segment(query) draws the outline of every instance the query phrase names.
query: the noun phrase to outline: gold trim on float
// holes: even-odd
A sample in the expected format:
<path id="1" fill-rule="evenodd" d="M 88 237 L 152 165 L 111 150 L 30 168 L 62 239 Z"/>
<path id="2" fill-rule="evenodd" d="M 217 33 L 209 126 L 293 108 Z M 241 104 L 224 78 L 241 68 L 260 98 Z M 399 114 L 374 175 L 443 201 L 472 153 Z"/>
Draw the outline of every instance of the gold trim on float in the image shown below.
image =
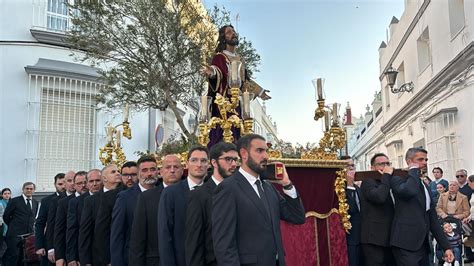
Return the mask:
<path id="1" fill-rule="evenodd" d="M 342 169 L 346 167 L 347 166 L 347 162 L 342 160 L 321 160 L 305 159 L 283 158 L 275 158 L 271 157 L 270 159 L 269 157 L 269 162 L 281 162 L 285 164 L 285 166 L 290 167 L 316 168 L 337 168 Z"/>
<path id="2" fill-rule="evenodd" d="M 336 213 L 338 213 L 338 210 L 336 208 L 332 208 L 328 213 L 322 214 L 318 213 L 314 211 L 312 211 L 306 212 L 305 216 L 306 218 L 311 217 L 315 217 L 319 219 L 324 219 L 328 218 L 331 214 Z"/>
<path id="3" fill-rule="evenodd" d="M 317 219 L 314 220 L 315 227 L 316 251 L 317 254 L 316 255 L 317 260 L 316 265 L 319 266 L 320 266 L 320 260 L 319 243 L 318 232 Z M 315 212 L 308 212 L 306 217 L 308 217 L 308 214 L 311 213 L 312 213 L 316 214 L 321 215 L 319 214 Z M 316 215 L 315 217 L 317 217 Z"/>

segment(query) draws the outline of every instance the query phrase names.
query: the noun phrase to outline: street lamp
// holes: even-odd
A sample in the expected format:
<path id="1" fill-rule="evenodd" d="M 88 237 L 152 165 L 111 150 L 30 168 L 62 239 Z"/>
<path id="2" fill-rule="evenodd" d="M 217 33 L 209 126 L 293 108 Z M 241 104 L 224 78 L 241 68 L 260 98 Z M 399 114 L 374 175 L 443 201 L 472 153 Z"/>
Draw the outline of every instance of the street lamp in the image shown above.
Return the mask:
<path id="1" fill-rule="evenodd" d="M 385 75 L 387 79 L 387 83 L 391 89 L 391 93 L 397 94 L 401 92 L 412 92 L 414 88 L 414 84 L 413 82 L 409 82 L 402 85 L 399 88 L 395 87 L 396 79 L 397 79 L 398 71 L 394 68 L 391 65 L 383 74 Z"/>

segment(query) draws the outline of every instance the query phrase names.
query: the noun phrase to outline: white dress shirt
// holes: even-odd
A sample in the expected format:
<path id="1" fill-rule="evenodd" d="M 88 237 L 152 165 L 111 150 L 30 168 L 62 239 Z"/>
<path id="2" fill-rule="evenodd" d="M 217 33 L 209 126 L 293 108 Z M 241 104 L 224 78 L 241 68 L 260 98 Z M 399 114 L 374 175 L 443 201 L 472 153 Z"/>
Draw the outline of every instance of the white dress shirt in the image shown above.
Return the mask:
<path id="1" fill-rule="evenodd" d="M 242 169 L 240 166 L 239 171 L 246 179 L 250 184 L 258 196 L 260 197 L 256 183 L 257 180 L 260 179 L 259 176 L 255 177 L 253 176 L 249 173 Z M 297 193 L 295 188 L 293 185 L 293 188 L 289 190 L 282 189 L 284 193 L 292 198 L 297 198 Z"/>

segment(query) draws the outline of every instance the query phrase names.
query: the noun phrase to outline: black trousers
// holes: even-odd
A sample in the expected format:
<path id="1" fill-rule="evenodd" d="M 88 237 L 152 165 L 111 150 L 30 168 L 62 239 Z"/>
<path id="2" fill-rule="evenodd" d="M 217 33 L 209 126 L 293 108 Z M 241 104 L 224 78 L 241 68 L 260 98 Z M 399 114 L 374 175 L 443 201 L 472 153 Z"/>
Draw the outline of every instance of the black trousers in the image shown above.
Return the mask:
<path id="1" fill-rule="evenodd" d="M 5 240 L 7 247 L 3 259 L 3 265 L 6 266 L 13 266 L 22 265 L 22 259 L 20 256 L 20 246 L 19 248 L 20 242 L 21 242 L 19 237 L 15 236 L 7 236 L 6 235 Z"/>
<path id="2" fill-rule="evenodd" d="M 365 265 L 368 266 L 395 266 L 395 259 L 392 253 L 392 251 L 390 247 L 386 247 L 370 244 L 361 244 L 361 245 L 365 259 Z"/>
<path id="3" fill-rule="evenodd" d="M 400 266 L 428 266 L 430 265 L 429 260 L 429 254 L 428 249 L 426 245 L 422 245 L 422 246 L 419 250 L 415 251 L 411 251 L 396 247 L 393 247 L 392 250 L 397 265 Z"/>

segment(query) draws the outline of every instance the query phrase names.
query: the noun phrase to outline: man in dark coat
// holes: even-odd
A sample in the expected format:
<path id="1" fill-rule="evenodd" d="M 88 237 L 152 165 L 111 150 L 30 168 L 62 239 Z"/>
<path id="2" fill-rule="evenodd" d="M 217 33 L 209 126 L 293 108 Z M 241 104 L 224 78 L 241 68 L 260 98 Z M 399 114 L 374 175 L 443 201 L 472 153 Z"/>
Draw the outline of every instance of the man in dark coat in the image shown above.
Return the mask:
<path id="1" fill-rule="evenodd" d="M 185 244 L 186 266 L 199 266 L 203 265 L 212 266 L 217 266 L 217 262 L 214 253 L 212 237 L 212 198 L 215 189 L 219 183 L 236 171 L 239 158 L 236 146 L 231 143 L 220 142 L 212 146 L 210 153 L 210 161 L 213 168 L 212 175 L 205 184 L 189 193 L 188 201 L 188 205 L 186 217 L 186 237 Z"/>
<path id="2" fill-rule="evenodd" d="M 8 266 L 16 266 L 21 260 L 21 254 L 19 247 L 20 238 L 17 236 L 25 234 L 32 233 L 36 215 L 38 208 L 38 202 L 32 197 L 36 187 L 34 183 L 30 182 L 23 183 L 22 191 L 23 191 L 22 195 L 11 199 L 8 204 L 4 212 L 3 217 L 4 223 L 9 227 L 6 236 L 5 241 L 8 246 L 3 258 L 3 265 Z"/>
<path id="3" fill-rule="evenodd" d="M 129 245 L 129 265 L 138 266 L 155 266 L 160 265 L 159 252 L 157 221 L 158 215 L 158 208 L 162 191 L 165 188 L 180 181 L 183 174 L 183 168 L 179 158 L 175 155 L 166 155 L 162 161 L 162 166 L 159 173 L 164 181 L 154 188 L 146 191 L 138 195 L 132 227 Z"/>

